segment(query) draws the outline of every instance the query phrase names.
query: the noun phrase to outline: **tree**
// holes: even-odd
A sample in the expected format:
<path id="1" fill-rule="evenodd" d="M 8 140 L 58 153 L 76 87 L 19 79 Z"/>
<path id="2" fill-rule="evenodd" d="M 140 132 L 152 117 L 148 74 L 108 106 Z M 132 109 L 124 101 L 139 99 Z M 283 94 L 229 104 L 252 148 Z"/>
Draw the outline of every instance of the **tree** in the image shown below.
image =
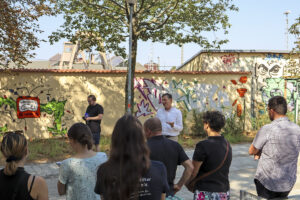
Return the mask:
<path id="1" fill-rule="evenodd" d="M 289 55 L 288 63 L 286 67 L 285 68 L 285 73 L 290 76 L 295 77 L 299 77 L 300 75 L 300 18 L 299 16 L 296 20 L 296 22 L 292 25 L 291 26 L 288 32 L 296 37 L 295 47 L 292 50 Z"/>
<path id="2" fill-rule="evenodd" d="M 40 46 L 39 45 L 40 40 L 35 35 L 35 33 L 40 33 L 41 31 L 37 22 L 39 18 L 44 15 L 49 15 L 54 14 L 50 6 L 52 0 L 46 4 L 45 0 L 1 0 L 0 3 L 0 66 L 4 67 L 8 67 L 9 63 L 14 63 L 17 67 L 23 66 L 29 63 L 28 59 L 34 57 L 35 53 L 29 52 Z"/>
<path id="3" fill-rule="evenodd" d="M 226 40 L 215 40 L 211 41 L 203 35 L 205 33 L 222 29 L 227 33 L 227 30 L 230 26 L 226 11 L 237 11 L 237 7 L 232 4 L 232 0 L 139 0 L 134 7 L 133 18 L 132 67 L 132 78 L 134 75 L 138 44 L 138 40 L 157 42 L 162 42 L 167 44 L 175 44 L 180 46 L 185 43 L 196 43 L 205 48 L 218 47 L 228 41 Z M 50 38 L 51 42 L 59 41 L 62 38 L 66 38 L 73 42 L 80 40 L 83 49 L 94 48 L 100 51 L 108 51 L 126 57 L 125 47 L 121 45 L 128 38 L 129 28 L 129 6 L 125 0 L 58 0 L 57 3 L 59 9 L 64 15 L 65 22 L 58 31 L 54 32 Z M 93 33 L 88 37 L 82 37 L 81 34 L 76 34 L 77 31 L 82 32 L 88 32 Z M 127 92 L 125 105 L 128 105 L 127 100 Z M 131 86 L 133 92 L 133 82 Z M 132 99 L 131 106 L 134 103 Z M 134 96 L 132 91 L 132 97 Z"/>

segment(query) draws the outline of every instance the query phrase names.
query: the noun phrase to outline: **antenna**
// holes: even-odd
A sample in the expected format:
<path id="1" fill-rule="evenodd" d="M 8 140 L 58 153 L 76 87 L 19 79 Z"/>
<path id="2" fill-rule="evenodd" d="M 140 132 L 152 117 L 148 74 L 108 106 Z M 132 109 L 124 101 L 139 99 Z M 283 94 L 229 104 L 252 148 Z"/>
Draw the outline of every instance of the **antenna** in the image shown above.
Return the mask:
<path id="1" fill-rule="evenodd" d="M 286 34 L 285 32 L 286 36 L 286 47 L 288 51 L 289 49 L 289 28 L 288 19 L 288 15 L 292 12 L 288 10 L 289 11 L 284 12 L 284 13 L 286 16 Z"/>

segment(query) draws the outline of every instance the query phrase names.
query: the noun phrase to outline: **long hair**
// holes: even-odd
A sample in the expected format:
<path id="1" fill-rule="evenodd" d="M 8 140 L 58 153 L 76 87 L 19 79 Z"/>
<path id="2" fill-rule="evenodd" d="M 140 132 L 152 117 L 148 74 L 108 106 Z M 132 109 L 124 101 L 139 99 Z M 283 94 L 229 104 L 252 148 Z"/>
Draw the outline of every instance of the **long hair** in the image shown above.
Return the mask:
<path id="1" fill-rule="evenodd" d="M 105 164 L 101 165 L 99 170 L 102 170 L 104 186 L 104 190 L 107 195 L 105 195 L 108 199 L 104 200 L 127 200 L 130 198 L 137 198 L 137 194 L 139 187 L 139 181 L 142 176 L 148 171 L 150 165 L 149 150 L 147 146 L 141 122 L 135 117 L 131 115 L 125 115 L 119 119 L 116 124 L 113 131 L 112 136 L 111 150 L 109 160 Z"/>
<path id="2" fill-rule="evenodd" d="M 5 134 L 1 143 L 1 151 L 3 155 L 6 159 L 6 163 L 5 165 L 4 172 L 5 174 L 10 176 L 15 174 L 17 170 L 18 166 L 17 167 L 17 162 L 23 159 L 27 154 L 27 141 L 24 135 L 22 135 L 19 130 L 19 132 L 10 132 Z"/>

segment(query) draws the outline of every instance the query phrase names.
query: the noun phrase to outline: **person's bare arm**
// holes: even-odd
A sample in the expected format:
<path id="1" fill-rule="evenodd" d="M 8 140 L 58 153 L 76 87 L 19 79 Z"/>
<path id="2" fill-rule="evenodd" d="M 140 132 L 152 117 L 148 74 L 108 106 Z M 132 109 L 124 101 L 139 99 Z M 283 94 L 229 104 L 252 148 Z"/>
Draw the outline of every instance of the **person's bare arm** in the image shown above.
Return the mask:
<path id="1" fill-rule="evenodd" d="M 203 163 L 204 162 L 194 161 L 193 159 L 192 163 L 194 168 L 192 174 L 190 178 L 187 182 L 188 183 L 192 181 L 197 175 L 201 166 Z"/>
<path id="2" fill-rule="evenodd" d="M 66 185 L 61 183 L 59 180 L 57 183 L 57 187 L 59 195 L 65 195 L 66 193 Z"/>
<path id="3" fill-rule="evenodd" d="M 176 193 L 181 189 L 183 185 L 185 185 L 190 178 L 192 174 L 194 167 L 191 161 L 189 159 L 185 161 L 182 164 L 185 169 L 182 175 L 182 176 L 177 184 L 174 185 L 174 189 L 173 187 L 175 193 Z"/>
<path id="4" fill-rule="evenodd" d="M 40 177 L 36 177 L 32 190 L 33 191 L 31 192 L 36 194 L 36 198 L 34 199 L 41 200 L 48 200 L 48 187 L 46 182 L 44 178 Z"/>
<path id="5" fill-rule="evenodd" d="M 161 200 L 165 200 L 166 196 L 166 193 L 163 193 L 161 196 Z M 102 199 L 102 198 L 101 197 L 101 199 Z"/>
<path id="6" fill-rule="evenodd" d="M 257 160 L 259 159 L 261 155 L 261 151 L 260 150 L 255 148 L 253 144 L 252 143 L 249 149 L 249 155 L 254 155 L 254 159 Z"/>
<path id="7" fill-rule="evenodd" d="M 96 120 L 102 120 L 103 116 L 103 114 L 100 114 L 94 117 L 87 117 L 86 119 L 87 121 Z"/>

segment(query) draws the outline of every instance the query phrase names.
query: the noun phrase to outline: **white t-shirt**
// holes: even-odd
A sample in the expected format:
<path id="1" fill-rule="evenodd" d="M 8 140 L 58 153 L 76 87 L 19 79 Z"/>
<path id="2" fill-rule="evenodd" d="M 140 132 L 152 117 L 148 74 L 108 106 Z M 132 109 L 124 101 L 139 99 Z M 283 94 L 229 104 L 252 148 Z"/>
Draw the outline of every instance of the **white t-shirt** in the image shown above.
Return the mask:
<path id="1" fill-rule="evenodd" d="M 96 176 L 99 165 L 100 165 L 107 161 L 107 157 L 105 153 L 99 151 L 95 156 L 88 158 L 81 159 L 77 158 L 70 158 L 63 161 L 60 167 L 59 176 L 59 180 L 61 183 L 66 185 L 66 200 L 75 200 L 79 199 L 90 200 L 100 200 L 100 196 L 94 192 L 94 188 L 96 183 Z"/>
<path id="2" fill-rule="evenodd" d="M 167 111 L 165 108 L 160 108 L 157 112 L 156 117 L 159 118 L 162 124 L 162 135 L 171 136 L 178 136 L 182 130 L 183 128 L 182 120 L 182 116 L 181 111 L 174 107 L 171 107 L 171 109 Z M 170 127 L 172 126 L 166 123 L 169 122 L 174 122 L 174 126 L 172 127 Z"/>

